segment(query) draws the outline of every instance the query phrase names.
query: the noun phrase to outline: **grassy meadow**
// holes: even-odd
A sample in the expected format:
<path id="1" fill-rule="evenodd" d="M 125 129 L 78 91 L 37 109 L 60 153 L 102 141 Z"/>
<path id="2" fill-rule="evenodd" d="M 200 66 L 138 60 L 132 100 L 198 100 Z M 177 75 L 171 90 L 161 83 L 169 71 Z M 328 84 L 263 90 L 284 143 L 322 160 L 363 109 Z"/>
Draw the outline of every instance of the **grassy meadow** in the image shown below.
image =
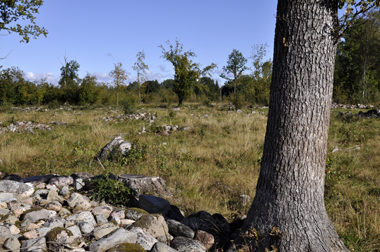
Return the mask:
<path id="1" fill-rule="evenodd" d="M 182 107 L 180 111 L 172 112 L 171 108 L 162 108 L 151 105 L 142 105 L 138 107 L 139 112 L 149 112 L 158 118 L 152 126 L 142 120 L 126 120 L 122 122 L 106 122 L 101 118 L 123 113 L 122 108 L 108 107 L 73 107 L 69 110 L 65 109 L 53 109 L 34 111 L 3 109 L 0 113 L 0 121 L 7 123 L 18 121 L 30 121 L 48 124 L 52 121 L 66 121 L 68 126 L 52 125 L 52 131 L 34 130 L 35 134 L 6 132 L 0 135 L 0 171 L 19 175 L 23 177 L 54 173 L 62 175 L 69 175 L 75 172 L 88 172 L 94 174 L 110 172 L 116 175 L 126 173 L 163 177 L 177 199 L 173 204 L 178 205 L 188 214 L 203 210 L 213 213 L 221 213 L 229 220 L 247 213 L 249 206 L 243 206 L 238 196 L 242 194 L 249 195 L 253 199 L 259 172 L 265 134 L 267 109 L 242 109 L 244 113 L 228 112 L 225 105 L 208 107 L 192 103 Z M 342 117 L 338 115 L 339 110 L 333 110 L 331 120 L 326 169 L 325 203 L 330 218 L 349 249 L 353 251 L 380 251 L 380 119 L 366 119 L 354 117 Z M 125 133 L 124 139 L 133 143 L 143 151 L 115 163 L 104 161 L 101 166 L 94 158 L 102 147 L 119 133 Z M 156 133 L 158 125 L 177 125 L 181 128 L 188 126 L 192 128 L 187 131 L 174 131 L 168 136 Z M 146 127 L 148 133 L 140 134 L 142 125 Z M 340 151 L 331 152 L 336 146 Z M 357 114 L 359 110 L 352 110 L 353 114 Z M 253 110 L 258 113 L 252 114 Z"/>

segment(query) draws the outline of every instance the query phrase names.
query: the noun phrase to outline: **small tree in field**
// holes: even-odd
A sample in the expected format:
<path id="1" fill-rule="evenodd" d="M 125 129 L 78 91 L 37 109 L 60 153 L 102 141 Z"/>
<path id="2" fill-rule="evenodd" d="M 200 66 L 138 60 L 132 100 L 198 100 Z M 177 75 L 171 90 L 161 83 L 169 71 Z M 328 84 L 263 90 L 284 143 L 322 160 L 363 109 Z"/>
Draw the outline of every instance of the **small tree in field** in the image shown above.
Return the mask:
<path id="1" fill-rule="evenodd" d="M 122 67 L 122 63 L 120 62 L 116 64 L 115 65 L 114 63 L 115 69 L 110 72 L 109 75 L 111 77 L 114 79 L 114 85 L 116 86 L 117 92 L 117 105 L 118 107 L 119 90 L 120 88 L 125 87 L 125 82 L 128 76 L 126 73 L 126 72 Z"/>
<path id="2" fill-rule="evenodd" d="M 202 70 L 201 71 L 198 63 L 194 63 L 190 58 L 192 57 L 196 57 L 195 53 L 191 51 L 183 52 L 183 46 L 177 39 L 174 47 L 168 40 L 167 43 L 169 46 L 169 51 L 166 51 L 162 45 L 158 46 L 162 49 L 162 57 L 173 64 L 175 72 L 174 79 L 173 91 L 177 94 L 179 101 L 179 107 L 183 103 L 185 99 L 189 97 L 192 94 L 194 82 L 195 84 L 201 76 L 206 74 L 217 66 L 213 63 Z"/>
<path id="3" fill-rule="evenodd" d="M 234 87 L 234 94 L 236 94 L 236 85 L 238 80 L 242 75 L 244 71 L 250 69 L 244 65 L 247 63 L 247 59 L 242 55 L 242 53 L 235 49 L 234 48 L 232 52 L 228 57 L 227 66 L 224 66 L 223 69 L 224 73 L 223 73 L 219 76 L 233 83 Z M 233 79 L 228 78 L 227 75 L 231 73 L 232 75 L 233 73 Z"/>
<path id="4" fill-rule="evenodd" d="M 137 72 L 138 93 L 139 95 L 139 104 L 141 104 L 141 95 L 140 97 L 141 84 L 148 80 L 145 72 L 145 70 L 149 70 L 148 65 L 144 64 L 145 56 L 144 50 L 139 52 L 136 54 L 137 60 L 134 65 L 133 67 L 132 65 L 133 70 Z"/>

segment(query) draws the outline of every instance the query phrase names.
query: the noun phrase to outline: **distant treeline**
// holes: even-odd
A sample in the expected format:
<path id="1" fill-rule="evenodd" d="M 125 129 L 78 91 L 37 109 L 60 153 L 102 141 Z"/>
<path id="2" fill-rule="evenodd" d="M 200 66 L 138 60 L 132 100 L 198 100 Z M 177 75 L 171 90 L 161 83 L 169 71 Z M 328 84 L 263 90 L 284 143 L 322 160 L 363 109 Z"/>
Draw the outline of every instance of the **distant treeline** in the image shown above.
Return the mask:
<path id="1" fill-rule="evenodd" d="M 16 67 L 0 70 L 0 104 L 17 105 L 45 105 L 53 103 L 56 104 L 89 105 L 93 104 L 116 105 L 116 100 L 117 86 L 113 86 L 112 83 L 98 82 L 97 77 L 87 74 L 83 79 L 77 78 L 77 72 L 79 68 L 79 64 L 75 61 L 71 61 L 72 65 L 76 66 L 72 74 L 66 72 L 66 78 L 61 78 L 59 85 L 55 85 L 48 83 L 45 78 L 37 81 L 29 81 L 25 79 L 23 71 Z M 238 92 L 239 99 L 252 103 L 259 103 L 268 104 L 269 100 L 269 91 L 271 72 L 271 62 L 264 63 L 264 74 L 256 73 L 256 78 L 252 75 L 244 75 L 235 81 Z M 233 89 L 232 81 L 227 81 L 221 88 L 218 82 L 208 77 L 202 77 L 195 83 L 193 83 L 193 94 L 186 100 L 192 102 L 201 102 L 206 103 L 228 99 L 233 100 Z M 160 83 L 157 81 L 147 81 L 142 84 L 140 88 L 141 94 L 141 101 L 144 103 L 167 103 L 171 104 L 178 103 L 178 97 L 173 91 L 174 79 L 168 79 Z M 126 101 L 138 104 L 138 82 L 133 82 L 120 88 L 119 93 L 119 99 L 121 102 Z"/>
<path id="2" fill-rule="evenodd" d="M 31 82 L 25 79 L 23 71 L 16 67 L 4 69 L 0 68 L 0 105 L 34 105 L 59 104 L 88 105 L 95 104 L 112 105 L 116 104 L 117 92 L 121 103 L 128 101 L 137 104 L 139 100 L 138 95 L 141 95 L 141 102 L 158 104 L 163 103 L 173 104 L 178 102 L 178 90 L 173 90 L 175 79 L 168 79 L 159 84 L 157 80 L 146 81 L 139 86 L 139 82 L 133 82 L 122 86 L 111 83 L 99 82 L 96 77 L 88 74 L 82 79 L 78 77 L 79 65 L 77 61 L 69 61 L 61 70 L 61 78 L 58 85 L 54 85 L 43 79 Z M 344 33 L 344 37 L 338 44 L 335 68 L 333 101 L 340 103 L 378 103 L 380 99 L 380 13 L 378 9 L 371 12 L 365 17 L 353 22 L 350 29 Z M 266 45 L 256 46 L 252 57 L 253 61 L 253 69 L 248 75 L 246 70 L 251 70 L 244 66 L 247 61 L 237 49 L 230 54 L 227 67 L 222 68 L 234 74 L 234 79 L 228 79 L 225 74 L 220 75 L 227 81 L 222 85 L 209 77 L 201 77 L 191 84 L 192 94 L 186 97 L 186 101 L 195 102 L 201 102 L 207 104 L 214 101 L 227 100 L 241 107 L 243 103 L 268 105 L 272 70 L 272 60 L 262 61 Z M 234 66 L 232 58 L 237 59 L 240 63 Z M 241 76 L 235 70 L 238 66 L 240 70 Z"/>

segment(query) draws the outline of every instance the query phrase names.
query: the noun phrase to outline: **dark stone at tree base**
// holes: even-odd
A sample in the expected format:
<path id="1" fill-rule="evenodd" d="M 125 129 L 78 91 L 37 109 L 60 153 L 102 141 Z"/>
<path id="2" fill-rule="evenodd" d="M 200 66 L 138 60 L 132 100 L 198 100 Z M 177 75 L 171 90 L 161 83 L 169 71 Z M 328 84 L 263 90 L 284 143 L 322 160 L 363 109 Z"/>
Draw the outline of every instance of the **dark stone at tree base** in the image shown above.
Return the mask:
<path id="1" fill-rule="evenodd" d="M 181 222 L 184 218 L 184 217 L 181 212 L 179 208 L 177 206 L 173 205 L 171 205 L 170 208 L 169 212 L 167 217 L 170 219 L 171 219 Z"/>
<path id="2" fill-rule="evenodd" d="M 193 239 L 195 234 L 195 232 L 189 227 L 175 220 L 167 220 L 166 222 L 169 228 L 169 231 L 174 237 L 181 236 Z"/>
<path id="3" fill-rule="evenodd" d="M 1 180 L 9 180 L 16 181 L 22 183 L 24 183 L 23 179 L 18 175 L 14 174 L 10 174 L 12 175 L 7 175 L 2 178 Z"/>
<path id="4" fill-rule="evenodd" d="M 216 214 L 212 215 L 204 211 L 199 212 L 191 215 L 183 219 L 183 220 L 180 222 L 196 231 L 198 230 L 202 230 L 213 235 L 215 239 L 215 246 L 219 247 L 223 247 L 228 240 L 230 233 L 230 227 L 228 222 L 221 214 Z"/>

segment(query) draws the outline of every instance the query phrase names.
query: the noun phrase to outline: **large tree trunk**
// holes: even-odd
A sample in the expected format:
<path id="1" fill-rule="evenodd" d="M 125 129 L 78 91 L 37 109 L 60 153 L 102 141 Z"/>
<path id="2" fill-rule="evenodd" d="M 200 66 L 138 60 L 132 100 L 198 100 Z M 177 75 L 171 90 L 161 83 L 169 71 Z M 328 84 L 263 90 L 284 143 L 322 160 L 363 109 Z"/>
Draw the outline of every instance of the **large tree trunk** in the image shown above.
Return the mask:
<path id="1" fill-rule="evenodd" d="M 264 251 L 265 248 L 274 249 L 273 245 L 281 252 L 298 251 L 302 252 L 313 251 L 348 251 L 338 236 L 325 210 L 324 197 L 325 164 L 333 87 L 334 66 L 336 51 L 336 41 L 332 30 L 337 23 L 337 5 L 333 6 L 330 0 L 278 0 L 275 36 L 273 70 L 268 121 L 260 173 L 255 197 L 242 229 L 244 235 L 235 241 L 236 247 L 231 246 L 229 252 L 239 248 L 238 244 L 246 244 L 250 251 Z M 273 233 L 277 227 L 282 235 Z M 254 234 L 254 230 L 258 231 L 258 236 Z"/>

